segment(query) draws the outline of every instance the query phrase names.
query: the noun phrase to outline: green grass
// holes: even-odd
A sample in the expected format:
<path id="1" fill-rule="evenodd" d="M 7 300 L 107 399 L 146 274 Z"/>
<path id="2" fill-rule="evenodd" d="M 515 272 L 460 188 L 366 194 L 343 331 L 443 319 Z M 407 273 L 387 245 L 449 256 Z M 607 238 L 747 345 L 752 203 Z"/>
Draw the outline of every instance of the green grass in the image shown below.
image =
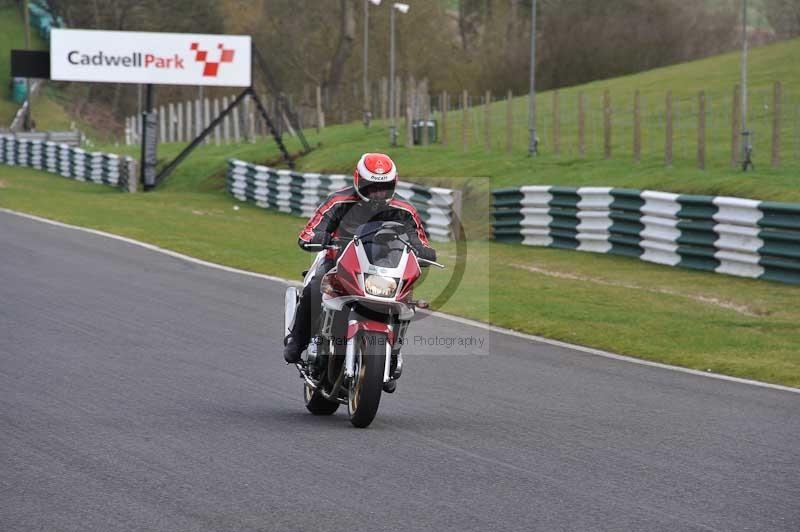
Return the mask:
<path id="1" fill-rule="evenodd" d="M 452 298 L 439 306 L 440 310 L 539 335 L 671 364 L 800 387 L 800 287 L 665 267 L 628 258 L 500 244 L 479 239 L 486 234 L 487 193 L 491 187 L 518 184 L 605 185 L 740 196 L 800 202 L 792 165 L 773 171 L 760 164 L 757 172 L 745 174 L 728 170 L 726 164 L 700 173 L 687 160 L 665 169 L 654 157 L 636 165 L 622 157 L 606 162 L 593 153 L 584 160 L 546 153 L 535 160 L 525 156 L 523 137 L 511 156 L 498 147 L 462 153 L 453 112 L 450 147 L 389 148 L 386 125 L 379 122 L 367 131 L 359 124 L 329 127 L 320 134 L 308 132 L 311 142 L 321 146 L 297 162 L 305 170 L 349 173 L 360 152 L 385 150 L 397 160 L 402 177 L 468 188 L 465 217 L 470 227 L 465 276 Z M 0 167 L 0 206 L 128 236 L 209 260 L 257 272 L 296 278 L 312 258 L 295 247 L 295 237 L 305 220 L 244 205 L 234 211 L 235 201 L 224 192 L 224 161 L 228 156 L 256 162 L 279 161 L 277 150 L 271 142 L 227 146 L 203 146 L 183 163 L 172 177 L 155 193 L 128 195 L 103 186 L 80 183 L 26 169 Z M 670 84 L 690 95 L 699 86 L 722 92 L 735 81 L 736 56 L 724 57 L 585 86 L 582 90 L 597 96 L 606 86 L 623 93 L 637 87 L 656 95 Z M 755 50 L 751 64 L 756 88 L 774 77 L 795 83 L 800 73 L 788 66 L 800 50 L 800 40 Z M 455 269 L 456 245 L 436 245 L 448 271 L 429 271 L 418 295 L 435 300 Z M 176 155 L 182 146 L 161 144 L 158 155 L 165 161 Z M 137 156 L 138 147 L 106 148 Z M 549 95 L 542 95 L 540 110 L 546 114 Z M 299 143 L 289 138 L 289 148 L 296 153 Z M 524 109 L 524 100 L 514 103 Z"/>
<path id="2" fill-rule="evenodd" d="M 732 87 L 739 81 L 739 54 L 733 53 L 566 89 L 560 91 L 562 154 L 552 153 L 552 92 L 538 94 L 537 100 L 541 156 L 534 158 L 527 157 L 527 97 L 513 99 L 513 153 L 505 151 L 505 101 L 490 105 L 491 150 L 484 146 L 485 124 L 483 107 L 472 108 L 469 119 L 469 150 L 464 152 L 461 140 L 461 110 L 448 113 L 449 144 L 409 148 L 389 146 L 388 121 L 378 120 L 368 130 L 358 123 L 328 127 L 318 134 L 313 130 L 305 131 L 311 143 L 322 145 L 297 163 L 302 170 L 350 173 L 355 159 L 365 151 L 385 151 L 396 160 L 402 177 L 434 183 L 454 183 L 452 177 L 490 178 L 492 187 L 538 184 L 573 186 L 611 186 L 662 190 L 671 192 L 734 196 L 768 200 L 800 202 L 800 69 L 794 67 L 800 52 L 800 38 L 751 50 L 749 65 L 750 81 L 751 124 L 754 131 L 756 171 L 744 173 L 730 166 L 731 125 L 730 120 Z M 782 110 L 782 166 L 771 168 L 771 112 L 763 107 L 771 104 L 772 82 L 783 82 L 784 103 Z M 707 92 L 707 170 L 696 169 L 696 139 L 696 98 L 699 90 Z M 675 114 L 674 161 L 671 167 L 664 166 L 663 103 L 666 90 L 673 92 Z M 602 151 L 602 129 L 599 106 L 605 89 L 611 92 L 614 110 L 613 157 L 605 161 Z M 635 90 L 640 90 L 643 120 L 643 155 L 639 164 L 632 161 L 632 99 Z M 578 93 L 584 93 L 587 102 L 586 157 L 577 155 L 577 124 L 575 110 Z M 488 193 L 488 180 L 469 180 L 464 185 Z M 399 139 L 404 140 L 404 128 L 401 120 Z M 137 147 L 124 147 L 132 154 L 138 153 Z"/>
<path id="3" fill-rule="evenodd" d="M 620 257 L 506 245 L 483 241 L 468 241 L 465 276 L 452 298 L 440 306 L 440 310 L 539 335 L 666 363 L 800 387 L 800 327 L 800 288 L 706 273 L 680 270 Z M 194 256 L 243 269 L 297 279 L 312 257 L 295 247 L 295 239 L 305 220 L 243 204 L 235 211 L 236 202 L 224 192 L 220 162 L 224 149 L 210 147 L 190 158 L 162 190 L 155 193 L 128 195 L 106 186 L 80 183 L 29 169 L 0 166 L 0 206 L 131 237 Z M 455 268 L 456 249 L 454 244 L 436 245 L 448 270 L 430 270 L 417 295 L 436 301 Z M 276 151 L 259 146 L 244 146 L 232 151 L 231 155 L 274 157 Z"/>
<path id="4" fill-rule="evenodd" d="M 800 201 L 800 69 L 796 68 L 796 58 L 800 56 L 800 38 L 752 50 L 750 58 L 750 85 L 751 123 L 754 133 L 756 171 L 744 173 L 730 166 L 731 125 L 730 120 L 732 87 L 739 81 L 739 55 L 734 53 L 572 88 L 560 90 L 562 154 L 554 155 L 551 141 L 552 123 L 552 92 L 537 96 L 541 155 L 534 159 L 527 156 L 527 97 L 513 99 L 514 147 L 510 154 L 505 151 L 505 101 L 491 104 L 492 149 L 484 147 L 485 122 L 482 106 L 470 111 L 469 150 L 464 153 L 461 140 L 461 111 L 451 111 L 448 115 L 449 144 L 409 148 L 389 146 L 388 123 L 377 120 L 369 130 L 356 123 L 326 128 L 320 135 L 309 131 L 311 139 L 323 145 L 300 161 L 301 169 L 348 173 L 357 155 L 369 150 L 387 151 L 397 162 L 401 175 L 409 178 L 432 177 L 489 177 L 493 187 L 539 184 L 574 186 L 611 186 L 654 189 L 675 192 L 733 196 L 782 201 Z M 771 168 L 771 112 L 763 107 L 771 104 L 772 82 L 783 82 L 784 103 L 782 110 L 782 166 Z M 696 145 L 696 98 L 699 90 L 707 92 L 707 170 L 696 169 Z M 599 102 L 605 89 L 611 92 L 614 111 L 613 156 L 609 161 L 603 158 Z M 674 161 L 672 168 L 664 165 L 663 101 L 668 88 L 673 92 L 675 114 Z M 640 90 L 643 119 L 643 155 L 640 164 L 632 161 L 632 98 L 635 90 Z M 588 103 L 586 157 L 578 158 L 575 107 L 579 92 L 584 94 Z M 402 123 L 399 138 L 404 139 Z"/>

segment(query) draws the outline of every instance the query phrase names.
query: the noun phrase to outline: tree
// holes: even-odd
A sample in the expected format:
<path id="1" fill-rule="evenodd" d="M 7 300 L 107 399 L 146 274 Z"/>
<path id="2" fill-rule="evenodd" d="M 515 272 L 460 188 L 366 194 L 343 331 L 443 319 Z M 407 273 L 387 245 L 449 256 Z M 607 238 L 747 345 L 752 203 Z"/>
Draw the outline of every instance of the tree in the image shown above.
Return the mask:
<path id="1" fill-rule="evenodd" d="M 347 61 L 352 53 L 353 45 L 355 38 L 355 20 L 353 4 L 353 0 L 340 0 L 340 9 L 339 40 L 333 56 L 329 64 L 324 82 L 323 83 L 323 88 L 327 88 L 332 97 L 336 97 L 338 93 Z"/>
<path id="2" fill-rule="evenodd" d="M 796 0 L 766 0 L 766 15 L 769 22 L 778 37 L 783 39 L 800 36 L 800 3 Z"/>

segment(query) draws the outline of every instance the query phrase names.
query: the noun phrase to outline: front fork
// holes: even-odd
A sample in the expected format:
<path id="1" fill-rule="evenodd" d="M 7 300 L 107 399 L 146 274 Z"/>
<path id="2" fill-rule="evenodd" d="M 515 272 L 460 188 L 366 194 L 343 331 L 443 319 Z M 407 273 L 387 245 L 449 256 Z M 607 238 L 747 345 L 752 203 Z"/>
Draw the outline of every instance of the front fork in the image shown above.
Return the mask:
<path id="1" fill-rule="evenodd" d="M 394 333 L 394 343 L 386 342 L 386 351 L 384 372 L 383 379 L 384 383 L 397 379 L 401 376 L 403 367 L 403 359 L 401 350 L 409 322 L 408 320 L 396 320 L 393 324 L 388 326 Z M 354 335 L 347 339 L 345 358 L 345 377 L 350 378 L 354 377 L 355 365 L 355 359 L 356 341 L 357 335 Z M 351 320 L 350 325 L 357 324 L 357 320 Z"/>

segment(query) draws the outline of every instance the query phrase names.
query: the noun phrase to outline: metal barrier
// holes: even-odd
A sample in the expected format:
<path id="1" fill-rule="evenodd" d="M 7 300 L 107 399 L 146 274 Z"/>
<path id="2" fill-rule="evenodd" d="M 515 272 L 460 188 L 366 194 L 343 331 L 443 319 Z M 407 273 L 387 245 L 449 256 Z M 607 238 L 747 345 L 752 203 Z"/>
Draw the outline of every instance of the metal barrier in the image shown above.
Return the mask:
<path id="1" fill-rule="evenodd" d="M 0 134 L 13 137 L 20 140 L 37 140 L 45 142 L 49 141 L 61 144 L 66 144 L 72 146 L 77 147 L 83 144 L 84 136 L 80 131 L 49 131 L 47 132 L 4 132 Z"/>
<path id="2" fill-rule="evenodd" d="M 498 241 L 629 256 L 656 263 L 800 285 L 800 204 L 780 203 L 728 197 L 689 195 L 627 189 L 591 187 L 574 188 L 545 186 L 493 190 L 493 237 Z"/>
<path id="3" fill-rule="evenodd" d="M 98 152 L 90 152 L 64 144 L 59 144 L 50 141 L 32 140 L 5 135 L 0 135 L 0 163 L 11 165 L 30 167 L 54 173 L 76 180 L 107 184 L 128 190 L 129 185 L 135 188 L 136 180 L 136 164 L 133 158 Z M 133 180 L 128 179 L 133 176 Z"/>
<path id="4" fill-rule="evenodd" d="M 345 175 L 331 174 L 305 173 L 271 168 L 229 158 L 227 176 L 227 191 L 240 201 L 252 201 L 261 208 L 273 209 L 309 218 L 321 202 L 332 192 L 352 184 L 352 177 Z M 413 204 L 417 209 L 430 239 L 438 241 L 447 241 L 452 239 L 456 231 L 454 224 L 460 212 L 460 191 L 436 187 L 429 187 L 401 181 L 397 187 L 397 194 Z"/>

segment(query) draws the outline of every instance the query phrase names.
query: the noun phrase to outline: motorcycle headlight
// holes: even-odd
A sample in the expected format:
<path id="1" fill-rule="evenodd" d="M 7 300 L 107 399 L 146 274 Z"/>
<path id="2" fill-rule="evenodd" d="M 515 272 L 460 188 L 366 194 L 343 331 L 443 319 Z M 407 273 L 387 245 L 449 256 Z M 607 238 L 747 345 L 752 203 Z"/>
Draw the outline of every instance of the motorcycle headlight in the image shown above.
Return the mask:
<path id="1" fill-rule="evenodd" d="M 397 288 L 397 280 L 393 278 L 376 275 L 365 275 L 365 288 L 367 293 L 374 296 L 385 297 L 389 297 L 393 296 Z"/>

